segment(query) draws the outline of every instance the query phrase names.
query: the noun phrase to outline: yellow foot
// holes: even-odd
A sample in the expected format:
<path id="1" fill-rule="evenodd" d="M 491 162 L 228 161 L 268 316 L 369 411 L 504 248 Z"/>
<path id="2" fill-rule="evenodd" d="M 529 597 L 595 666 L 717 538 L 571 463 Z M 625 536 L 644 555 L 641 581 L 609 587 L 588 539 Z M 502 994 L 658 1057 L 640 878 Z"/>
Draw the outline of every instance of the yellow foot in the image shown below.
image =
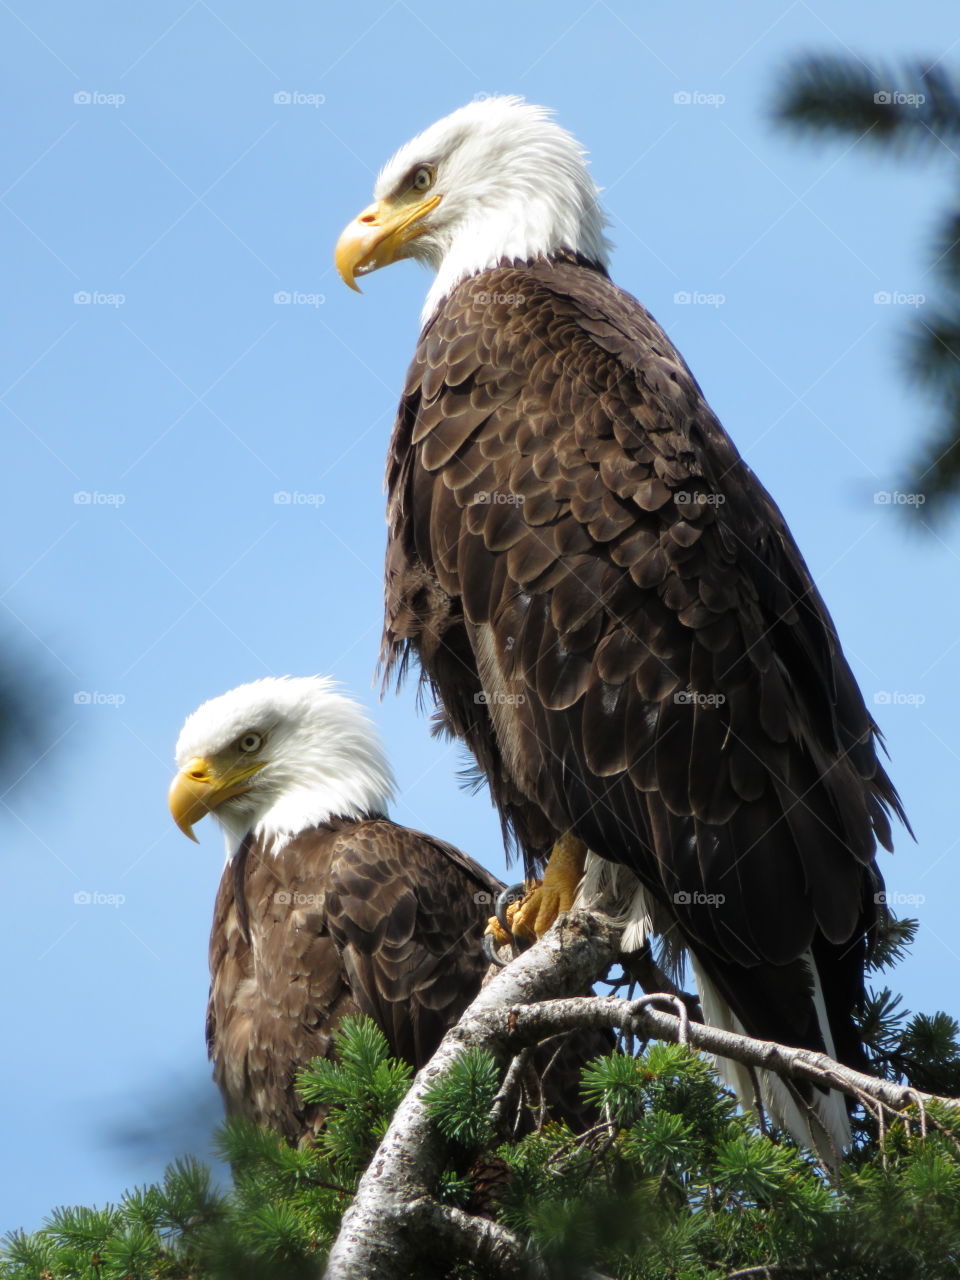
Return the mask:
<path id="1" fill-rule="evenodd" d="M 534 939 L 541 937 L 552 925 L 559 915 L 571 908 L 584 873 L 586 846 L 569 832 L 555 843 L 541 883 L 531 886 L 522 901 L 508 907 L 506 914 L 514 935 Z"/>

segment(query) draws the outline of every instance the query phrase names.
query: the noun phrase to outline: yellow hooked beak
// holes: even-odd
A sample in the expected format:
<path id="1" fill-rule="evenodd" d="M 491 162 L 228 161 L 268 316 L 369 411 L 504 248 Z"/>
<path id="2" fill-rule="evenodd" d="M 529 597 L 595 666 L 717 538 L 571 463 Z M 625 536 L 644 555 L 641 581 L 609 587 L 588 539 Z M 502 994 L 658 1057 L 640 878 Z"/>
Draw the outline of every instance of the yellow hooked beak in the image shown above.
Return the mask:
<path id="1" fill-rule="evenodd" d="M 221 773 L 215 763 L 200 757 L 195 757 L 186 763 L 173 780 L 169 792 L 168 800 L 170 811 L 176 824 L 183 833 L 196 842 L 193 825 L 224 802 L 249 790 L 249 779 L 263 767 L 263 762 L 238 764 Z"/>
<path id="2" fill-rule="evenodd" d="M 442 196 L 434 195 L 422 201 L 412 202 L 408 199 L 397 201 L 386 200 L 372 204 L 358 215 L 342 232 L 335 249 L 335 261 L 338 272 L 345 283 L 357 292 L 361 292 L 355 282 L 355 276 L 367 274 L 406 256 L 404 251 L 409 242 L 425 232 L 421 221 L 441 202 Z"/>

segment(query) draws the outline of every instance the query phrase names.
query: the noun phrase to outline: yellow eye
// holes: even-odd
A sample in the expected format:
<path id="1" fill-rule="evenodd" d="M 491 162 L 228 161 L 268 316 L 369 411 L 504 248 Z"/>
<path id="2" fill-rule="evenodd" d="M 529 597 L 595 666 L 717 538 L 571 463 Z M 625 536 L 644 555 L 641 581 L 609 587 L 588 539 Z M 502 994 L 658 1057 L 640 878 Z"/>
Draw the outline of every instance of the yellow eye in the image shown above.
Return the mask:
<path id="1" fill-rule="evenodd" d="M 246 753 L 250 753 L 255 752 L 260 749 L 263 741 L 263 736 L 256 732 L 251 731 L 246 733 L 238 740 L 237 745 L 240 751 Z"/>
<path id="2" fill-rule="evenodd" d="M 428 190 L 433 185 L 435 174 L 432 166 L 422 166 L 415 171 L 410 184 L 413 189 L 420 192 Z"/>

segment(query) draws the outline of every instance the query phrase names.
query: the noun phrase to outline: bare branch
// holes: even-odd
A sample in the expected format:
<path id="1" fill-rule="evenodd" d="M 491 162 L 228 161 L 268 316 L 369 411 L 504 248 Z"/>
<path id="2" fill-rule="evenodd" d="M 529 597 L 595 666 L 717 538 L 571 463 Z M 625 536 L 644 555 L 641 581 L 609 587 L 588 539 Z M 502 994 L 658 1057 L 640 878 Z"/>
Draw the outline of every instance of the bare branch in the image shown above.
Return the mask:
<path id="1" fill-rule="evenodd" d="M 899 1113 L 912 1104 L 922 1108 L 933 1102 L 960 1109 L 960 1099 L 944 1098 L 856 1071 L 823 1054 L 767 1041 L 689 1021 L 650 1007 L 646 999 L 633 1002 L 612 997 L 582 997 L 500 1010 L 487 1018 L 490 1040 L 516 1050 L 520 1045 L 539 1041 L 548 1035 L 588 1028 L 622 1028 L 647 1039 L 682 1042 L 685 1032 L 691 1046 L 709 1054 L 734 1060 L 746 1066 L 771 1071 L 784 1078 L 801 1079 L 839 1091 L 860 1101 L 867 1097 Z M 673 1004 L 675 997 L 665 993 L 663 999 Z"/>

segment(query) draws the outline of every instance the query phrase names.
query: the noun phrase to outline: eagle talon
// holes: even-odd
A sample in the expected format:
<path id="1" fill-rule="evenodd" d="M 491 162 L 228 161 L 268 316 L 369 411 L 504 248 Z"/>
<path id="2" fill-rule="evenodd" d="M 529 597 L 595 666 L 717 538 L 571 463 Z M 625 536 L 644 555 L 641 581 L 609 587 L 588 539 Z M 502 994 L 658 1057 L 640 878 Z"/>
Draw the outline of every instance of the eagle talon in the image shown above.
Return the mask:
<path id="1" fill-rule="evenodd" d="M 497 942 L 492 932 L 486 932 L 483 937 L 482 942 L 482 946 L 483 954 L 490 963 L 500 968 L 504 968 L 508 965 L 509 961 L 502 959 L 497 950 Z"/>
<path id="2" fill-rule="evenodd" d="M 505 887 L 498 896 L 495 903 L 495 917 L 506 935 L 513 936 L 512 919 L 509 909 L 513 905 L 515 913 L 517 905 L 525 898 L 527 891 L 527 885 L 523 883 L 519 883 Z"/>

